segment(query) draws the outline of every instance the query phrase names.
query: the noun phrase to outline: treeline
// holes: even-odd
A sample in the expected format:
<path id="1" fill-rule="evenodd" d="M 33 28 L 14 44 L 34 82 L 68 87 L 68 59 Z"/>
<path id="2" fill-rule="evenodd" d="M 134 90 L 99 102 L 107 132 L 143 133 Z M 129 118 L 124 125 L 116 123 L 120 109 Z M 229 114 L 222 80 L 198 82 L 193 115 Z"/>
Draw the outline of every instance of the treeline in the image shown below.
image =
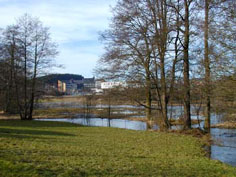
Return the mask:
<path id="1" fill-rule="evenodd" d="M 57 53 L 57 47 L 50 37 L 49 28 L 43 26 L 42 22 L 39 19 L 26 14 L 17 20 L 15 24 L 8 26 L 4 29 L 1 30 L 0 37 L 0 107 L 7 113 L 18 113 L 22 120 L 31 120 L 33 113 L 35 101 L 42 93 L 42 88 L 37 78 L 49 70 L 54 64 L 53 60 Z"/>
<path id="2" fill-rule="evenodd" d="M 57 83 L 58 80 L 64 81 L 73 79 L 74 80 L 83 80 L 84 78 L 83 76 L 74 74 L 52 74 L 48 75 L 38 78 L 42 81 L 46 83 L 53 84 L 53 83 Z"/>
<path id="3" fill-rule="evenodd" d="M 236 37 L 236 2 L 233 0 L 120 0 L 113 9 L 113 17 L 109 29 L 102 33 L 101 38 L 105 45 L 106 52 L 99 61 L 99 65 L 97 72 L 100 76 L 112 79 L 116 78 L 143 85 L 143 96 L 145 92 L 146 103 L 145 103 L 147 119 L 151 120 L 152 101 L 157 99 L 160 121 L 160 126 L 162 130 L 170 129 L 170 124 L 168 114 L 168 106 L 170 102 L 178 97 L 184 108 L 184 128 L 187 129 L 191 128 L 191 114 L 190 105 L 198 100 L 203 100 L 205 111 L 206 121 L 205 126 L 208 131 L 210 130 L 210 119 L 212 104 L 212 98 L 218 80 L 224 77 L 231 77 L 235 79 L 236 67 L 236 45 L 235 41 Z M 129 96 L 136 91 L 129 91 Z"/>

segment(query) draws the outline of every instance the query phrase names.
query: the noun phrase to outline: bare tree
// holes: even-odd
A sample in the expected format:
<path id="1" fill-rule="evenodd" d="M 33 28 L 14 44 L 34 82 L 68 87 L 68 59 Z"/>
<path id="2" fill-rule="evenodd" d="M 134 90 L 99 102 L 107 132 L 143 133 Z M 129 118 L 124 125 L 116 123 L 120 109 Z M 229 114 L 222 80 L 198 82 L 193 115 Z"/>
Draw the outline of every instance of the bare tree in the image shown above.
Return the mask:
<path id="1" fill-rule="evenodd" d="M 211 77 L 210 72 L 211 74 L 210 67 L 209 50 L 208 38 L 209 28 L 209 0 L 205 0 L 205 13 L 204 30 L 204 57 L 205 75 L 205 81 L 206 101 L 206 105 L 205 122 L 205 127 L 209 133 L 210 131 L 210 125 L 211 107 L 211 102 L 210 98 L 211 94 L 211 88 L 210 90 L 211 84 Z"/>
<path id="2" fill-rule="evenodd" d="M 190 24 L 189 20 L 190 16 L 190 8 L 192 1 L 193 0 L 184 0 L 184 18 L 183 16 L 184 32 L 183 30 L 184 35 L 183 50 L 184 54 L 183 58 L 184 62 L 183 68 L 184 84 L 184 119 L 185 121 L 184 128 L 187 129 L 191 128 L 191 119 L 190 100 L 190 78 L 189 74 L 190 70 L 189 58 L 189 51 L 190 33 Z"/>
<path id="3" fill-rule="evenodd" d="M 165 0 L 161 0 L 159 1 L 152 1 L 152 4 L 150 4 L 152 15 L 151 21 L 153 22 L 153 27 L 149 30 L 153 30 L 155 35 L 153 49 L 154 64 L 153 77 L 154 82 L 156 86 L 156 95 L 159 101 L 161 115 L 162 119 L 162 124 L 163 122 L 162 128 L 167 129 L 171 126 L 168 119 L 168 104 L 172 96 L 176 78 L 176 70 L 177 64 L 180 60 L 181 47 L 180 42 L 180 18 L 178 13 L 177 13 L 180 9 L 180 5 L 179 1 L 174 2 Z"/>
<path id="4" fill-rule="evenodd" d="M 13 25 L 12 26 L 8 26 L 5 30 L 2 31 L 1 46 L 1 65 L 2 63 L 1 72 L 2 88 L 2 92 L 4 96 L 4 111 L 8 113 L 14 113 L 18 110 L 17 109 L 15 98 L 16 94 L 15 95 L 14 83 L 15 71 L 20 69 L 19 68 L 21 67 L 16 67 L 18 62 L 19 62 L 19 58 L 17 53 L 17 49 L 16 42 L 17 44 L 17 39 L 16 39 L 18 34 L 17 30 L 17 26 Z"/>
<path id="5" fill-rule="evenodd" d="M 120 78 L 125 79 L 131 81 L 136 81 L 143 84 L 145 88 L 146 102 L 146 115 L 148 120 L 152 119 L 151 118 L 151 71 L 150 73 L 151 65 L 151 42 L 148 38 L 148 28 L 149 24 L 148 21 L 144 21 L 142 18 L 142 13 L 143 3 L 139 0 L 130 0 L 128 1 L 119 1 L 117 5 L 114 9 L 114 15 L 113 22 L 109 30 L 105 32 L 102 36 L 103 40 L 107 42 L 106 53 L 100 61 L 105 68 L 100 67 L 100 71 L 104 73 L 113 76 L 109 78 Z M 137 80 L 137 78 L 143 79 L 146 81 Z"/>
<path id="6" fill-rule="evenodd" d="M 7 81 L 9 82 L 8 86 L 10 95 L 15 92 L 15 98 L 17 101 L 18 112 L 19 112 L 21 119 L 27 120 L 31 120 L 32 118 L 34 108 L 35 100 L 39 95 L 39 92 L 37 82 L 37 77 L 44 71 L 51 66 L 53 62 L 53 58 L 57 54 L 56 45 L 51 41 L 49 33 L 49 29 L 43 26 L 41 22 L 36 18 L 34 18 L 27 14 L 20 17 L 15 25 L 11 26 L 6 29 L 4 35 L 3 48 L 5 52 L 5 57 L 3 57 L 5 62 L 8 63 L 8 67 L 9 72 Z M 8 102 L 11 100 L 9 96 Z M 12 90 L 14 85 L 14 91 Z"/>
<path id="7" fill-rule="evenodd" d="M 205 120 L 205 124 L 204 126 L 207 131 L 210 132 L 211 106 L 212 107 L 211 103 L 214 98 L 212 95 L 216 88 L 213 86 L 214 82 L 223 76 L 229 76 L 233 75 L 235 66 L 235 41 L 235 28 L 235 9 L 236 5 L 235 1 L 227 0 L 206 0 L 202 1 L 198 1 L 198 7 L 197 11 L 200 14 L 204 14 L 204 16 L 200 15 L 198 19 L 198 24 L 196 24 L 198 29 L 202 29 L 197 36 L 197 40 L 202 42 L 198 43 L 198 51 L 205 51 L 199 55 L 200 62 L 200 66 L 204 66 L 203 75 L 199 76 L 204 78 L 204 95 Z"/>
<path id="8" fill-rule="evenodd" d="M 210 128 L 211 92 L 212 89 L 211 84 L 213 77 L 217 77 L 216 73 L 219 75 L 231 75 L 236 68 L 229 65 L 235 64 L 235 43 L 233 42 L 235 38 L 235 31 L 233 27 L 235 23 L 235 1 L 212 0 L 200 1 L 186 0 L 182 1 L 178 0 L 121 0 L 113 10 L 114 14 L 113 21 L 109 30 L 104 33 L 103 38 L 106 43 L 106 53 L 99 63 L 106 66 L 100 69 L 107 77 L 107 74 L 113 78 L 119 77 L 126 80 L 135 81 L 140 85 L 140 92 L 144 87 L 145 89 L 147 117 L 150 117 L 152 108 L 151 101 L 156 100 L 158 104 L 157 108 L 161 116 L 161 128 L 168 129 L 170 125 L 168 115 L 168 104 L 173 96 L 175 85 L 180 84 L 183 90 L 184 122 L 184 128 L 187 129 L 191 128 L 191 97 L 190 93 L 191 89 L 190 82 L 191 78 L 196 72 L 199 79 L 204 73 L 204 88 L 206 108 L 206 127 Z M 176 77 L 181 76 L 181 82 L 177 83 Z M 197 26 L 192 25 L 198 21 L 202 26 Z M 197 5 L 199 2 L 204 3 L 199 9 Z M 204 66 L 203 72 L 199 72 L 200 66 Z M 221 18 L 219 14 L 223 14 Z M 217 45 L 213 45 L 215 41 Z"/>
<path id="9" fill-rule="evenodd" d="M 111 28 L 104 34 L 103 38 L 107 43 L 107 51 L 104 57 L 99 61 L 104 65 L 109 67 L 105 67 L 106 70 L 101 70 L 103 73 L 107 71 L 114 76 L 125 76 L 124 78 L 131 82 L 135 81 L 139 84 L 144 86 L 146 98 L 146 115 L 149 121 L 150 119 L 152 106 L 151 103 L 155 96 L 158 101 L 158 110 L 160 111 L 162 120 L 161 123 L 161 128 L 166 129 L 170 127 L 167 114 L 168 108 L 168 104 L 175 82 L 176 63 L 179 61 L 180 44 L 179 35 L 179 25 L 180 21 L 178 15 L 172 6 L 171 1 L 163 0 L 153 1 L 155 0 L 130 0 L 128 1 L 119 1 L 117 5 L 114 9 L 114 16 Z M 157 90 L 155 94 L 151 90 L 153 89 Z"/>

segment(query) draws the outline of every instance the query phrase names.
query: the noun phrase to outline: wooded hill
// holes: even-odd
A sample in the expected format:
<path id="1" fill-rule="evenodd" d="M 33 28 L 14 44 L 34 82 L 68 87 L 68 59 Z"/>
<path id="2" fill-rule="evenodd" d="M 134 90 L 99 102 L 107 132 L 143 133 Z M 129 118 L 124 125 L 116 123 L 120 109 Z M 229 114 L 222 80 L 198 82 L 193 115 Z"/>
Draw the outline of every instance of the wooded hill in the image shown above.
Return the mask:
<path id="1" fill-rule="evenodd" d="M 70 74 L 51 74 L 49 75 L 48 75 L 38 78 L 42 81 L 46 83 L 50 83 L 51 84 L 55 83 L 59 80 L 63 80 L 62 81 L 73 79 L 74 80 L 82 80 L 84 77 L 80 75 Z"/>

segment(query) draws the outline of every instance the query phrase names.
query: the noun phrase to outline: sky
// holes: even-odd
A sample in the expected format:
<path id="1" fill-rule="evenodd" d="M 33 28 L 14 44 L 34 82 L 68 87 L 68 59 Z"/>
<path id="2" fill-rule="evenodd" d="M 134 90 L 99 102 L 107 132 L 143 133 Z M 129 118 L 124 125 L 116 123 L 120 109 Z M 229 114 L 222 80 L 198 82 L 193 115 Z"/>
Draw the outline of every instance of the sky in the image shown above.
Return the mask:
<path id="1" fill-rule="evenodd" d="M 98 60 L 104 52 L 104 47 L 99 39 L 99 33 L 108 28 L 112 16 L 112 12 L 111 8 L 116 4 L 117 0 L 0 0 L 0 10 L 1 14 L 0 19 L 0 28 L 4 28 L 8 25 L 14 24 L 17 18 L 26 13 L 39 18 L 45 26 L 49 27 L 52 39 L 58 44 L 59 55 L 55 58 L 57 63 L 63 65 L 63 68 L 56 68 L 51 72 L 58 73 L 63 73 L 80 74 L 86 77 L 93 77 L 94 75 L 93 71 Z"/>

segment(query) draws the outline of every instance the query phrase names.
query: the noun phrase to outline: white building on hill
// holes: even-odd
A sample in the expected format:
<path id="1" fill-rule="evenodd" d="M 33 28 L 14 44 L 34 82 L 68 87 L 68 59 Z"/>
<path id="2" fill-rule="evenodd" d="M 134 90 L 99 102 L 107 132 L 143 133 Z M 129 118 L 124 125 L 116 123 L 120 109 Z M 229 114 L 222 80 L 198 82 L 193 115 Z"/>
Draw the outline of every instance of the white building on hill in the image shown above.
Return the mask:
<path id="1" fill-rule="evenodd" d="M 126 87 L 127 84 L 123 82 L 102 82 L 101 85 L 101 89 L 105 90 L 106 89 L 110 89 L 118 87 L 120 88 L 121 87 Z"/>

